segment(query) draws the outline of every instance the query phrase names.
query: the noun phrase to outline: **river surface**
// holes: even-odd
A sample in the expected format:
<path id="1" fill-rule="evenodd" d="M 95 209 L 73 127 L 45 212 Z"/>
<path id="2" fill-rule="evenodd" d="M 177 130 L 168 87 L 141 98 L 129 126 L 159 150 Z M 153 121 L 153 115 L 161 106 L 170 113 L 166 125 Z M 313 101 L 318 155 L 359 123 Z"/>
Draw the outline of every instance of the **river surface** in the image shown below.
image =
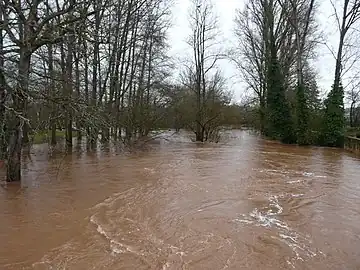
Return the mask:
<path id="1" fill-rule="evenodd" d="M 91 153 L 79 151 L 65 157 L 61 155 L 49 159 L 40 146 L 34 148 L 32 158 L 24 163 L 24 177 L 22 186 L 14 185 L 0 188 L 0 270 L 42 269 L 116 269 L 275 269 L 360 269 L 360 159 L 340 150 L 310 147 L 306 148 L 291 146 L 263 140 L 247 131 L 230 131 L 219 144 L 193 144 L 185 133 L 152 142 L 145 150 L 128 153 L 118 153 L 114 150 Z"/>

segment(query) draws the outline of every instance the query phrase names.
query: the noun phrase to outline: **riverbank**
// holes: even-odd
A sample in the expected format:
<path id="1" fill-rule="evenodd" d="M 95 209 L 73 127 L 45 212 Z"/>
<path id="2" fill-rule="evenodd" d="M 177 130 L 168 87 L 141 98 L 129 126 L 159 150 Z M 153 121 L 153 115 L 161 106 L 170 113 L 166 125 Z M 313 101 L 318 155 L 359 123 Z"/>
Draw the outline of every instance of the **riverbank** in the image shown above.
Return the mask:
<path id="1" fill-rule="evenodd" d="M 48 131 L 41 131 L 37 132 L 32 135 L 30 135 L 31 141 L 34 144 L 40 144 L 49 142 L 51 137 L 51 132 L 50 130 Z M 65 138 L 65 131 L 60 130 L 56 130 L 56 138 L 57 140 L 61 140 Z M 77 137 L 77 131 L 73 131 L 73 136 L 74 138 Z"/>
<path id="2" fill-rule="evenodd" d="M 360 154 L 360 138 L 350 136 L 346 136 L 344 142 L 344 149 L 351 152 L 358 154 Z"/>

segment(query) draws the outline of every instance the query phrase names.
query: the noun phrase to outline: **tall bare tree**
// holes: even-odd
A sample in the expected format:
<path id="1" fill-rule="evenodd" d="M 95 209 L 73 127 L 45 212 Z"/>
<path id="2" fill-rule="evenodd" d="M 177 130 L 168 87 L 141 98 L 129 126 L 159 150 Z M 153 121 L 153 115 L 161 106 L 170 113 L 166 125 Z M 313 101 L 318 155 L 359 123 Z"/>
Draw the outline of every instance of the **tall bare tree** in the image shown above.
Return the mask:
<path id="1" fill-rule="evenodd" d="M 218 116 L 210 116 L 206 114 L 208 103 L 209 81 L 214 72 L 213 71 L 216 67 L 217 62 L 222 56 L 219 50 L 217 38 L 219 34 L 218 23 L 218 19 L 215 14 L 213 5 L 210 1 L 200 0 L 193 0 L 191 4 L 190 13 L 190 19 L 191 35 L 188 41 L 189 46 L 191 46 L 193 59 L 191 64 L 188 68 L 186 77 L 189 79 L 191 89 L 195 92 L 196 100 L 196 108 L 195 127 L 196 141 L 204 141 L 205 137 L 206 127 Z"/>
<path id="2" fill-rule="evenodd" d="M 347 98 L 349 102 L 350 100 L 350 111 L 349 113 L 350 127 L 355 127 L 359 120 L 359 115 L 358 108 L 360 101 L 360 83 L 355 83 L 357 84 L 352 84 L 346 92 L 347 92 Z"/>
<path id="3" fill-rule="evenodd" d="M 251 92 L 255 94 L 255 100 L 259 105 L 260 132 L 264 132 L 265 123 L 266 97 L 266 72 L 265 61 L 266 57 L 264 37 L 264 9 L 261 1 L 251 1 L 245 5 L 244 10 L 237 10 L 237 16 L 235 20 L 236 27 L 235 32 L 239 45 L 231 55 L 231 59 L 235 62 L 237 67 L 241 73 L 243 81 L 247 84 L 248 88 Z"/>

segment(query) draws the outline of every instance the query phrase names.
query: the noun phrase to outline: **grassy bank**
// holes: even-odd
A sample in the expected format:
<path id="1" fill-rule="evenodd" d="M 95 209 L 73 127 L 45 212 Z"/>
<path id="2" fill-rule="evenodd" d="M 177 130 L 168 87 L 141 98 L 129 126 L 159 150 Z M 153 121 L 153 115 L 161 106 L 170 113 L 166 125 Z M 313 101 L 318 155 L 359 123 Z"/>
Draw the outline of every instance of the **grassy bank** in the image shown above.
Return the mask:
<path id="1" fill-rule="evenodd" d="M 51 132 L 50 130 L 48 131 L 41 131 L 34 133 L 36 134 L 30 135 L 33 144 L 40 144 L 49 142 L 51 138 Z M 57 140 L 61 140 L 65 138 L 65 131 L 57 130 L 56 133 L 56 138 Z M 77 137 L 78 133 L 77 131 L 73 131 L 73 137 Z"/>

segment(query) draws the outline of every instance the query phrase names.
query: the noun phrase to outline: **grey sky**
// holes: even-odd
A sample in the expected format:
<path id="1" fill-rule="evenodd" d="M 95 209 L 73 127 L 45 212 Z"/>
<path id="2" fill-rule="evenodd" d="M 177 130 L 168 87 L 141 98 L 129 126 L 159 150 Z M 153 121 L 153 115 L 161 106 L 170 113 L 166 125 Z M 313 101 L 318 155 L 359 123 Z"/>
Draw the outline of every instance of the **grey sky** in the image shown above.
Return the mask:
<path id="1" fill-rule="evenodd" d="M 189 47 L 185 41 L 190 32 L 188 20 L 188 12 L 190 5 L 190 0 L 176 0 L 173 10 L 173 26 L 169 32 L 169 41 L 171 45 L 170 54 L 176 58 L 185 57 L 186 54 L 190 56 L 191 52 Z M 217 14 L 219 18 L 219 25 L 223 35 L 220 39 L 221 43 L 226 47 L 236 43 L 236 40 L 233 33 L 234 26 L 234 20 L 236 13 L 236 9 L 243 6 L 245 0 L 212 0 Z M 318 84 L 322 92 L 325 93 L 330 89 L 333 78 L 335 62 L 334 58 L 328 48 L 323 45 L 319 45 L 318 50 L 318 58 L 314 64 L 317 69 L 319 76 Z M 319 0 L 318 3 L 320 5 L 318 17 L 320 25 L 320 30 L 324 33 L 324 37 L 328 46 L 336 51 L 338 39 L 338 34 L 333 14 L 333 10 L 329 0 Z M 242 98 L 244 91 L 244 85 L 241 81 L 239 73 L 232 64 L 227 61 L 222 61 L 218 64 L 227 79 L 227 87 L 234 92 L 234 98 L 237 102 Z"/>

